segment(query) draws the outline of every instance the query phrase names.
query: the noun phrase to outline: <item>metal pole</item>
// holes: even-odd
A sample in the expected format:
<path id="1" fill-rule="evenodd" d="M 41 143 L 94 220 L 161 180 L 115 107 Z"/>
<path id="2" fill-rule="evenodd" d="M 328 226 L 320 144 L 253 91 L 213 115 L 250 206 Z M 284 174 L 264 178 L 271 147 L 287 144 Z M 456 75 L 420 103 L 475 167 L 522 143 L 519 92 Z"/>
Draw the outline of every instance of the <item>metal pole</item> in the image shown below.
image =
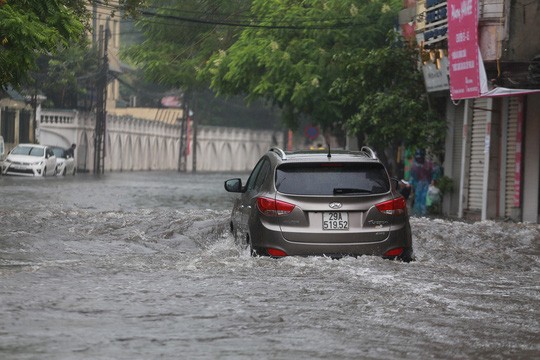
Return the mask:
<path id="1" fill-rule="evenodd" d="M 187 129 L 187 112 L 186 97 L 184 93 L 182 104 L 182 114 L 180 130 L 179 149 L 178 167 L 177 172 L 186 171 L 186 151 Z"/>
<path id="2" fill-rule="evenodd" d="M 109 31 L 108 26 L 103 33 L 103 25 L 100 28 L 100 38 L 103 42 L 103 53 L 102 62 L 99 75 L 98 76 L 97 88 L 96 121 L 94 141 L 94 174 L 104 173 L 104 168 L 103 160 L 104 154 L 104 140 L 106 116 L 107 85 L 108 65 L 108 43 Z"/>
<path id="3" fill-rule="evenodd" d="M 484 143 L 484 159 L 483 178 L 482 195 L 482 199 L 481 220 L 483 221 L 487 220 L 488 216 L 487 208 L 488 204 L 489 188 L 489 176 L 490 164 L 491 142 L 491 132 L 493 113 L 493 98 L 488 98 L 488 105 Z"/>
<path id="4" fill-rule="evenodd" d="M 192 164 L 192 172 L 195 173 L 197 172 L 197 122 L 194 116 L 192 115 L 191 115 L 193 134 L 193 145 L 192 149 L 193 153 Z"/>
<path id="5" fill-rule="evenodd" d="M 461 164 L 460 175 L 459 192 L 459 196 L 458 217 L 463 219 L 464 211 L 464 196 L 465 188 L 464 190 L 465 180 L 465 175 L 467 155 L 467 151 L 468 143 L 467 145 L 469 119 L 472 115 L 472 111 L 470 108 L 470 100 L 466 99 L 465 101 L 464 118 L 463 122 L 462 143 Z"/>
<path id="6" fill-rule="evenodd" d="M 187 104 L 186 108 L 187 114 L 187 122 L 191 121 L 192 140 L 192 146 L 191 150 L 193 155 L 192 158 L 192 172 L 195 173 L 197 172 L 197 129 L 198 125 L 193 112 L 191 109 L 194 108 L 195 98 L 194 94 L 191 90 L 187 92 Z"/>

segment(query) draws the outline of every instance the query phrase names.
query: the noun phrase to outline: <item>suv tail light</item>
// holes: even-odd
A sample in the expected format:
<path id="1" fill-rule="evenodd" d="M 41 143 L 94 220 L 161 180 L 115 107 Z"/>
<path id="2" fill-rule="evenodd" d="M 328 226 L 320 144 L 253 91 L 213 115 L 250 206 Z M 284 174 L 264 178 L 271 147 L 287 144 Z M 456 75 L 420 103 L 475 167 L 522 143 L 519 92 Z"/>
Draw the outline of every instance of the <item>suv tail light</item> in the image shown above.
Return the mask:
<path id="1" fill-rule="evenodd" d="M 399 248 L 392 249 L 387 251 L 384 255 L 386 257 L 394 257 L 402 255 L 404 248 L 399 247 Z"/>
<path id="2" fill-rule="evenodd" d="M 295 207 L 295 205 L 285 202 L 265 197 L 257 197 L 257 206 L 260 212 L 268 216 L 273 216 L 271 217 L 286 215 L 292 212 Z"/>
<path id="3" fill-rule="evenodd" d="M 377 209 L 381 212 L 385 214 L 392 215 L 401 215 L 405 213 L 406 205 L 406 201 L 404 197 L 397 197 L 399 198 L 392 199 L 375 205 Z"/>
<path id="4" fill-rule="evenodd" d="M 283 257 L 288 255 L 282 250 L 273 248 L 272 248 L 268 248 L 267 251 L 270 256 L 275 257 Z"/>

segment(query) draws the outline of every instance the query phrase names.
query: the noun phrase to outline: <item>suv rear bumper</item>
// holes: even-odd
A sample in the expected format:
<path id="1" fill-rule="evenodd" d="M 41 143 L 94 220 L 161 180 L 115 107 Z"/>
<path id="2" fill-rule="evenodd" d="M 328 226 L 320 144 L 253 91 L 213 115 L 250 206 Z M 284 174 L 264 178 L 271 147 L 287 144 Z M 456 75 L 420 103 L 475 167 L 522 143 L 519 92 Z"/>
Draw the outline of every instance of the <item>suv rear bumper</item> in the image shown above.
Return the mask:
<path id="1" fill-rule="evenodd" d="M 330 233 L 327 242 L 319 242 L 315 243 L 303 242 L 295 242 L 289 241 L 283 238 L 281 231 L 265 228 L 264 232 L 256 232 L 263 235 L 261 239 L 252 239 L 252 246 L 258 253 L 267 254 L 266 249 L 271 248 L 284 251 L 287 255 L 298 256 L 322 255 L 335 256 L 344 256 L 349 255 L 353 256 L 362 255 L 373 255 L 382 256 L 389 250 L 397 248 L 412 248 L 412 238 L 409 230 L 409 226 L 406 225 L 398 229 L 390 231 L 386 237 L 380 241 L 370 242 L 361 241 L 353 242 L 332 242 Z"/>

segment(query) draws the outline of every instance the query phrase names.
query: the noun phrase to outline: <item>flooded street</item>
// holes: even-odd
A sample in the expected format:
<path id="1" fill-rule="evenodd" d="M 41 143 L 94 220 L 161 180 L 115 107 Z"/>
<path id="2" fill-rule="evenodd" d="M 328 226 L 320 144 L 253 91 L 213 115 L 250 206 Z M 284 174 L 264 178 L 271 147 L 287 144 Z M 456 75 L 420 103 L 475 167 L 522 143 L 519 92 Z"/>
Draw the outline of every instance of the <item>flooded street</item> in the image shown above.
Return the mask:
<path id="1" fill-rule="evenodd" d="M 174 172 L 109 173 L 99 178 L 82 173 L 73 177 L 36 179 L 0 177 L 0 359 L 8 359 L 452 359 L 529 359 L 540 358 L 540 229 L 538 225 L 497 222 L 470 223 L 414 217 L 411 221 L 417 262 L 407 264 L 368 256 L 335 260 L 322 257 L 270 259 L 250 257 L 248 251 L 235 243 L 228 227 L 232 195 L 223 190 L 223 180 L 237 175 L 223 174 L 181 174 Z"/>

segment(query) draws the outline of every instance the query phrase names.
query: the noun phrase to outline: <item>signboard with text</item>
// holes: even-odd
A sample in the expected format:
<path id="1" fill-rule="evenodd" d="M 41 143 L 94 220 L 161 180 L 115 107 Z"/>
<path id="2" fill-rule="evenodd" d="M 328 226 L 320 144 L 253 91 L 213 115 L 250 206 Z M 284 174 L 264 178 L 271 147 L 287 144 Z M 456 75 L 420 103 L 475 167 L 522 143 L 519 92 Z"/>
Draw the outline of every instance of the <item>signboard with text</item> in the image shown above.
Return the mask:
<path id="1" fill-rule="evenodd" d="M 450 90 L 452 99 L 455 100 L 479 97 L 481 93 L 478 39 L 478 0 L 447 0 L 448 14 L 448 43 L 450 67 L 449 66 L 450 80 Z"/>
<path id="2" fill-rule="evenodd" d="M 439 61 L 440 67 L 439 69 L 436 64 L 429 62 L 422 67 L 427 92 L 434 92 L 441 91 L 449 89 L 448 70 L 448 58 L 444 57 Z"/>

